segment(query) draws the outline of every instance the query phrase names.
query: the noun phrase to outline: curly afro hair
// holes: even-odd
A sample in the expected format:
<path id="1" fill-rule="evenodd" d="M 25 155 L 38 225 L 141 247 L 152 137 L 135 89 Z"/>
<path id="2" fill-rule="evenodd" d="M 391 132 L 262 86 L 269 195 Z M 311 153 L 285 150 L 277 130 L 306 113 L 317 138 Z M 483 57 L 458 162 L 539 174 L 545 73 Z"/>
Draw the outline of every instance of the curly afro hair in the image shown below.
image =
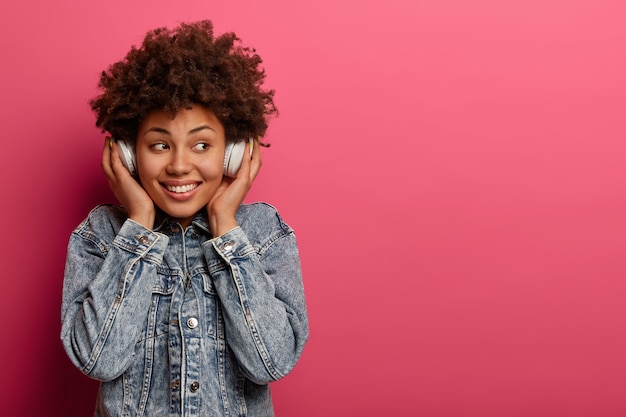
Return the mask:
<path id="1" fill-rule="evenodd" d="M 163 110 L 170 113 L 172 118 L 183 108 L 189 109 L 195 104 L 204 106 L 214 113 L 224 127 L 226 140 L 230 142 L 249 137 L 263 137 L 267 128 L 269 117 L 278 113 L 273 100 L 275 90 L 263 90 L 265 72 L 260 65 L 262 61 L 254 49 L 241 46 L 239 39 L 233 32 L 214 37 L 212 21 L 205 20 L 199 22 L 182 24 L 175 29 L 159 28 L 148 32 L 139 48 L 133 46 L 125 58 L 102 72 L 99 83 L 101 94 L 89 102 L 97 117 L 96 125 L 115 137 L 134 142 L 141 122 L 151 110 Z"/>

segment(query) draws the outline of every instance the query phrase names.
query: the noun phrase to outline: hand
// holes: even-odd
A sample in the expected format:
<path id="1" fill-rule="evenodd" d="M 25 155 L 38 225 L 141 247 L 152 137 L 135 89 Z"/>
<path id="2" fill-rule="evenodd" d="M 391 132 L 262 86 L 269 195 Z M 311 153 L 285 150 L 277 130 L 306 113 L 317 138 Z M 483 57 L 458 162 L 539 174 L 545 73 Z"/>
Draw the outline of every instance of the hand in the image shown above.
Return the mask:
<path id="1" fill-rule="evenodd" d="M 146 192 L 123 165 L 120 157 L 118 145 L 110 138 L 106 136 L 102 157 L 101 167 L 108 181 L 110 187 L 117 199 L 126 209 L 131 219 L 141 224 L 148 229 L 153 229 L 156 212 L 153 202 Z"/>
<path id="2" fill-rule="evenodd" d="M 237 226 L 235 218 L 235 214 L 244 200 L 254 181 L 262 165 L 259 141 L 254 139 L 251 158 L 244 157 L 240 168 L 237 173 L 236 177 L 232 178 L 224 176 L 221 184 L 213 197 L 207 205 L 207 210 L 211 231 L 214 237 L 220 236 Z M 249 142 L 244 151 L 244 155 L 249 155 Z"/>

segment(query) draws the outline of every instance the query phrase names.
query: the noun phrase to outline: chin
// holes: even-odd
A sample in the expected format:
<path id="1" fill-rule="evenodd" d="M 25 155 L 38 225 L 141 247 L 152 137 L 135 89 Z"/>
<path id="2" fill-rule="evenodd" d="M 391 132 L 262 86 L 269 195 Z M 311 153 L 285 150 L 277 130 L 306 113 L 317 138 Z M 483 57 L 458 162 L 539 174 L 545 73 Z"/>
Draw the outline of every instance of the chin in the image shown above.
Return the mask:
<path id="1" fill-rule="evenodd" d="M 187 208 L 177 207 L 168 207 L 168 205 L 158 206 L 167 216 L 177 219 L 187 219 L 192 217 L 196 215 L 204 206 L 198 207 L 191 207 Z"/>

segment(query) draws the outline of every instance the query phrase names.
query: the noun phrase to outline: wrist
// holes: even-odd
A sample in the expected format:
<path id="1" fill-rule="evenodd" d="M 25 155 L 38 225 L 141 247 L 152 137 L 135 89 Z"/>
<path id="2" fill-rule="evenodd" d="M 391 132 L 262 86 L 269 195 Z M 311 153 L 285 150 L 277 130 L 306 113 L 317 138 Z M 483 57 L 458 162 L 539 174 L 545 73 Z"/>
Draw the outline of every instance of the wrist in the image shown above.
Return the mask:
<path id="1" fill-rule="evenodd" d="M 210 226 L 213 237 L 217 237 L 221 236 L 225 234 L 231 230 L 237 227 L 238 225 L 234 217 L 224 218 L 221 219 L 216 216 L 210 219 Z"/>
<path id="2" fill-rule="evenodd" d="M 135 214 L 129 213 L 129 218 L 147 228 L 148 229 L 153 230 L 156 214 L 155 212 L 141 212 L 143 213 Z"/>

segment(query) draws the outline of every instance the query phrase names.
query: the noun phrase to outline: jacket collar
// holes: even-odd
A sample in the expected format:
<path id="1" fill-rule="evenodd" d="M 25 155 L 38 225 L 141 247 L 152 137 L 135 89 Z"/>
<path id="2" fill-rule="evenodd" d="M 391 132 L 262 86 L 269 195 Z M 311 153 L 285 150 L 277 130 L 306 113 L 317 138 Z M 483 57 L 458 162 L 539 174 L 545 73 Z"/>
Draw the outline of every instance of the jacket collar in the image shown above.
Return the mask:
<path id="1" fill-rule="evenodd" d="M 175 220 L 159 209 L 158 208 L 154 225 L 155 223 L 154 231 L 167 234 L 167 233 L 180 228 L 180 224 Z M 190 223 L 192 225 L 197 229 L 203 230 L 211 236 L 211 233 L 206 212 L 205 210 L 200 210 L 194 217 Z"/>

